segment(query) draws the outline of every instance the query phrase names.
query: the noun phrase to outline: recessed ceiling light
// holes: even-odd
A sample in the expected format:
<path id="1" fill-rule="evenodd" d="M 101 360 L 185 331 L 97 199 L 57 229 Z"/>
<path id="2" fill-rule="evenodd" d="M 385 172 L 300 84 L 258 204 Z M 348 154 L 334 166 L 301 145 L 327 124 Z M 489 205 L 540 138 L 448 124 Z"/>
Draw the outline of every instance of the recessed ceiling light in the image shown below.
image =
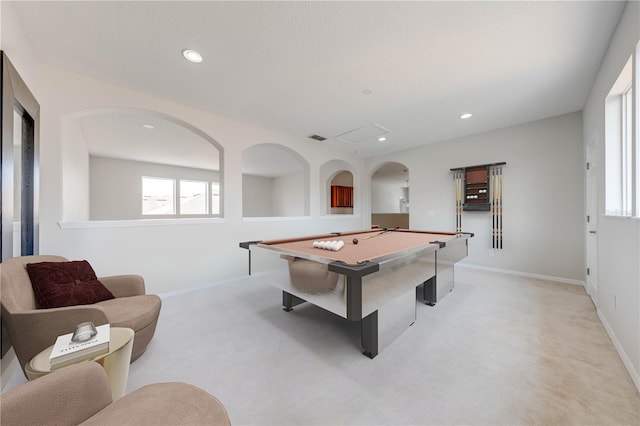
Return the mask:
<path id="1" fill-rule="evenodd" d="M 143 124 L 142 127 L 148 129 L 155 129 L 155 126 L 154 126 L 150 124 Z"/>
<path id="2" fill-rule="evenodd" d="M 459 116 L 460 119 L 468 119 L 472 117 L 474 115 L 470 113 L 464 113 Z"/>
<path id="3" fill-rule="evenodd" d="M 197 51 L 188 49 L 186 49 L 182 51 L 182 53 L 183 57 L 187 60 L 193 63 L 198 63 L 202 62 L 203 59 L 201 55 Z"/>
<path id="4" fill-rule="evenodd" d="M 383 136 L 379 137 L 378 140 L 377 138 L 378 142 L 383 142 L 387 140 L 387 138 Z"/>

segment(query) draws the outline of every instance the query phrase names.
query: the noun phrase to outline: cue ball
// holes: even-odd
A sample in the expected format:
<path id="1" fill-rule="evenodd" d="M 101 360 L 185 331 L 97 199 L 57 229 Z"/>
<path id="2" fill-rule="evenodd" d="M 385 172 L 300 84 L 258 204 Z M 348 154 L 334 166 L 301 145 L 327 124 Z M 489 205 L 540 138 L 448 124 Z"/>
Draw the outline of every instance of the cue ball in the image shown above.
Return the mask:
<path id="1" fill-rule="evenodd" d="M 353 239 L 353 244 L 358 244 L 358 239 L 356 238 Z"/>

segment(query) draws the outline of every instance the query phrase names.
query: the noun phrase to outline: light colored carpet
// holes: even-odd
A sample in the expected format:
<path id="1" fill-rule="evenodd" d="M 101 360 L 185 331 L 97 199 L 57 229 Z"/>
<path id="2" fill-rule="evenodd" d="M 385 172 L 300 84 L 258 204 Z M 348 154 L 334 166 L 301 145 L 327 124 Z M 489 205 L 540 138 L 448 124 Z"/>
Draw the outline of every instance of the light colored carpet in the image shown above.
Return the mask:
<path id="1" fill-rule="evenodd" d="M 301 425 L 320 424 L 341 425 L 476 424 L 483 425 L 546 424 L 550 425 L 587 424 L 609 425 L 640 424 L 640 397 L 599 320 L 583 287 L 461 268 L 456 269 L 456 289 L 435 307 L 418 304 L 417 322 L 372 361 L 359 353 L 359 324 L 349 322 L 306 303 L 288 314 L 281 310 L 281 293 L 276 289 L 249 279 L 165 298 L 156 334 L 145 354 L 131 366 L 128 392 L 151 382 L 184 381 L 204 388 L 224 402 L 234 425 Z"/>

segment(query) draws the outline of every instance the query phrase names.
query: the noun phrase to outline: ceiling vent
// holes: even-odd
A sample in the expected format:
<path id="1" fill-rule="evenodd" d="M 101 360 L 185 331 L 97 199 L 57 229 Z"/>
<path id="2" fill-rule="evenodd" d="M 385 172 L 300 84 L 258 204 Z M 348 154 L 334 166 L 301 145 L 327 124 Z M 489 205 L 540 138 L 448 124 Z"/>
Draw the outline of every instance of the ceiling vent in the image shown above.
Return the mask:
<path id="1" fill-rule="evenodd" d="M 319 141 L 324 141 L 328 138 L 315 134 L 308 136 L 310 138 Z"/>
<path id="2" fill-rule="evenodd" d="M 374 123 L 374 124 L 369 125 L 346 132 L 339 135 L 334 138 L 336 139 L 349 144 L 354 144 L 363 141 L 372 139 L 376 139 L 381 136 L 388 134 L 391 131 L 379 125 Z"/>

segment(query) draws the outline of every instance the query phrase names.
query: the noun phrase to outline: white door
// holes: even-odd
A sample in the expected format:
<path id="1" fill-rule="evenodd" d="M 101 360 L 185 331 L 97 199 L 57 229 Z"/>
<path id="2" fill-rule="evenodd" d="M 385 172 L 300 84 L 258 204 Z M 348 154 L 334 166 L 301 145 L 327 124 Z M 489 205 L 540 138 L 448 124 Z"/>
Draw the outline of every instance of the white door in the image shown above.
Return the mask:
<path id="1" fill-rule="evenodd" d="M 586 157 L 587 161 L 586 182 L 586 213 L 587 217 L 586 254 L 587 273 L 586 278 L 586 289 L 591 298 L 597 307 L 597 290 L 598 292 L 597 273 L 598 258 L 597 243 L 598 238 L 597 231 L 597 222 L 598 218 L 597 209 L 597 160 L 596 156 L 597 140 L 597 135 L 593 135 L 587 147 Z"/>

